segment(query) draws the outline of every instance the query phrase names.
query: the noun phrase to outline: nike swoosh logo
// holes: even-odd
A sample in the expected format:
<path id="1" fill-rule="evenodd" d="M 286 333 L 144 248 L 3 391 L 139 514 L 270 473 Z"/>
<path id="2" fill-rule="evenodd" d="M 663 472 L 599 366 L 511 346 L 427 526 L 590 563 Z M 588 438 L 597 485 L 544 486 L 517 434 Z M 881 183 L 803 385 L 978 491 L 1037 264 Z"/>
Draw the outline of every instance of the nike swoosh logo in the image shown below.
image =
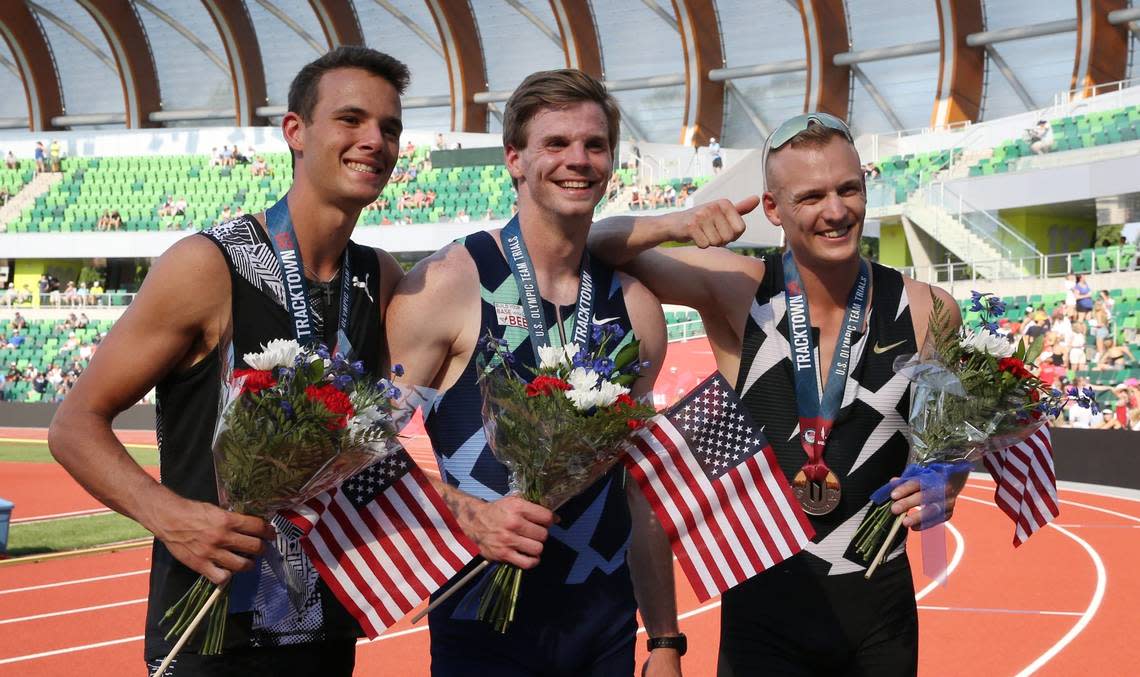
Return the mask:
<path id="1" fill-rule="evenodd" d="M 593 319 L 593 324 L 599 325 L 603 325 L 621 318 L 618 316 L 601 319 L 597 319 L 596 314 Z"/>
<path id="2" fill-rule="evenodd" d="M 905 343 L 905 340 L 901 340 L 886 346 L 880 346 L 877 342 L 873 347 L 873 352 L 876 354 L 880 354 L 885 353 Z"/>

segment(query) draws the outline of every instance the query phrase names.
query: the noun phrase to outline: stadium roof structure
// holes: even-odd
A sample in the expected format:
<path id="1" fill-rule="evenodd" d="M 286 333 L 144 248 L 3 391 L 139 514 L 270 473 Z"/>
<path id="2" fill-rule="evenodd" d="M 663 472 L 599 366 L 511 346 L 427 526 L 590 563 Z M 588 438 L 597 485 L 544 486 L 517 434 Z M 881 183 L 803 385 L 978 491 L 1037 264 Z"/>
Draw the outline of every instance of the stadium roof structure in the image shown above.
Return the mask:
<path id="1" fill-rule="evenodd" d="M 0 97 L 0 128 L 32 130 L 265 125 L 284 114 L 287 83 L 302 65 L 339 44 L 366 44 L 406 60 L 414 77 L 405 101 L 405 128 L 480 132 L 499 130 L 501 105 L 526 73 L 571 65 L 603 78 L 622 106 L 626 138 L 664 143 L 705 144 L 712 136 L 729 147 L 759 146 L 772 124 L 806 109 L 823 110 L 848 118 L 859 135 L 991 119 L 1048 106 L 1059 91 L 1085 91 L 1138 76 L 1133 62 L 1140 35 L 1140 8 L 1124 0 L 581 0 L 2 0 L 0 10 L 0 91 L 27 94 Z"/>

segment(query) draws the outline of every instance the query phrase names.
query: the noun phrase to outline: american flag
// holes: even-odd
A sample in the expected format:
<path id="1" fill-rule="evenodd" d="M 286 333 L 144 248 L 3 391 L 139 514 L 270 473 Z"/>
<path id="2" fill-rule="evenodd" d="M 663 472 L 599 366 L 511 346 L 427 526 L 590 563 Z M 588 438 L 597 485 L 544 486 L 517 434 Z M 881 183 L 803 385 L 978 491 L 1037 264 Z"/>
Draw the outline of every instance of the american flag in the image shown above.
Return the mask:
<path id="1" fill-rule="evenodd" d="M 1060 513 L 1053 465 L 1051 441 L 1048 426 L 1043 426 L 1025 440 L 1004 450 L 984 456 L 984 463 L 996 482 L 995 502 L 1015 523 L 1013 546 L 1018 546 Z"/>
<path id="2" fill-rule="evenodd" d="M 815 533 L 800 509 L 763 433 L 754 426 L 742 403 L 722 376 L 715 372 L 672 408 L 652 419 L 634 436 L 626 464 L 671 539 L 674 552 L 702 603 L 800 551 Z"/>
<path id="3" fill-rule="evenodd" d="M 295 510 L 281 513 L 306 533 L 301 543 L 326 584 L 358 622 L 369 638 L 375 638 L 450 579 L 479 551 L 464 535 L 446 505 L 405 450 L 401 449 L 344 481 L 341 486 L 324 493 Z"/>

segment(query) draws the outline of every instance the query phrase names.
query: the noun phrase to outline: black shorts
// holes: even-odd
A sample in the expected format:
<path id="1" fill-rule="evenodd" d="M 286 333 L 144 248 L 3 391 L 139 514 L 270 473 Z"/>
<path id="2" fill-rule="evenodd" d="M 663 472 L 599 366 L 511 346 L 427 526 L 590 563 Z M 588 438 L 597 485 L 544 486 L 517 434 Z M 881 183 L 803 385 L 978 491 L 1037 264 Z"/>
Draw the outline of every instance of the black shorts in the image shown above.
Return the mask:
<path id="1" fill-rule="evenodd" d="M 162 677 L 245 677 L 257 675 L 289 677 L 351 677 L 355 663 L 355 638 L 275 647 L 226 649 L 221 655 L 209 656 L 187 653 L 179 654 Z M 164 658 L 147 662 L 147 674 L 152 677 Z"/>
<path id="2" fill-rule="evenodd" d="M 903 677 L 917 674 L 918 655 L 918 620 L 911 571 L 904 555 L 881 566 L 870 581 L 864 579 L 862 571 L 834 576 L 819 576 L 811 572 L 801 558 L 794 558 L 724 593 L 722 600 L 721 639 L 717 677 L 736 677 L 762 675 Z"/>

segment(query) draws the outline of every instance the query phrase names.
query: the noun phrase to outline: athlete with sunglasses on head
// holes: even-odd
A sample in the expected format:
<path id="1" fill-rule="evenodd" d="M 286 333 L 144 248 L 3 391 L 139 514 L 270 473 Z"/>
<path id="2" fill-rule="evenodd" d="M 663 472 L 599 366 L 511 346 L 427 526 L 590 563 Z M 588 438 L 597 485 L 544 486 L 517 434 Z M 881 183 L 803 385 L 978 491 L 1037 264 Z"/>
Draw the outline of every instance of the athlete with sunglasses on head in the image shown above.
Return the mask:
<path id="1" fill-rule="evenodd" d="M 905 433 L 910 394 L 909 382 L 892 368 L 895 357 L 919 351 L 926 334 L 934 294 L 953 310 L 958 306 L 947 293 L 860 257 L 859 245 L 866 209 L 865 180 L 849 128 L 842 120 L 824 113 L 810 113 L 787 120 L 769 136 L 764 148 L 765 192 L 732 205 L 727 199 L 659 217 L 615 217 L 595 224 L 589 240 L 591 252 L 639 278 L 665 303 L 686 305 L 699 310 L 720 371 L 733 381 L 751 415 L 761 425 L 817 535 L 804 551 L 723 594 L 719 675 L 911 675 L 917 671 L 917 614 L 912 580 L 901 533 L 873 578 L 863 578 L 868 563 L 851 546 L 852 536 L 868 511 L 870 493 L 903 471 L 910 450 Z M 721 247 L 744 233 L 742 216 L 761 204 L 770 222 L 784 231 L 785 253 L 761 260 L 735 254 Z M 904 519 L 905 527 L 924 528 L 950 517 L 964 474 L 947 489 L 945 499 L 926 506 L 917 482 L 904 483 L 893 492 L 896 515 L 923 505 Z M 697 247 L 655 248 L 666 241 L 693 242 Z"/>

